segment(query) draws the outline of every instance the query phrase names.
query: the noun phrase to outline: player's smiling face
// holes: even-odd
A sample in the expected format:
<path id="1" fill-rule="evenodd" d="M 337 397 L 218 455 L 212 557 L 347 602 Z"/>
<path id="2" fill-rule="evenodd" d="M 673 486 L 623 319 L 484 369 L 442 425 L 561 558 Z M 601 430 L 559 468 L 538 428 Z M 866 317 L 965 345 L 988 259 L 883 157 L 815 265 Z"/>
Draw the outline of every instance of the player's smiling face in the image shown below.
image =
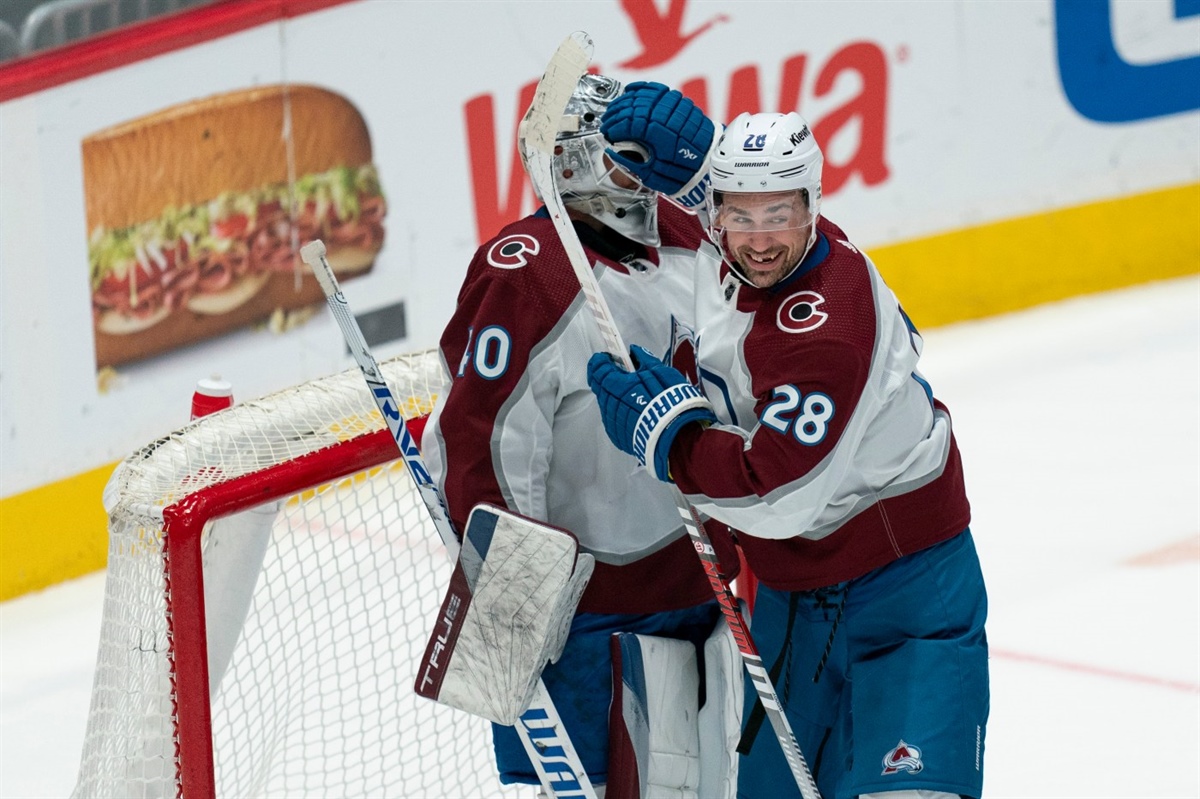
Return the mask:
<path id="1" fill-rule="evenodd" d="M 770 193 L 724 193 L 716 225 L 724 231 L 726 252 L 738 263 L 749 282 L 760 288 L 767 288 L 777 283 L 794 268 L 807 251 L 811 230 L 811 216 L 800 191 L 787 191 Z"/>

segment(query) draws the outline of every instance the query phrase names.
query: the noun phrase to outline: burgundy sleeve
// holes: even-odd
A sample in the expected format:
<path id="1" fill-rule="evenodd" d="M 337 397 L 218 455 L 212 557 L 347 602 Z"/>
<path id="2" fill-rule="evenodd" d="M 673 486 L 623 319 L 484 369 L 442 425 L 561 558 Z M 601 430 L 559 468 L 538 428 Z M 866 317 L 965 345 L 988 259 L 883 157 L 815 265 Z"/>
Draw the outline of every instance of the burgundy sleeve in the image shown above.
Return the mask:
<path id="1" fill-rule="evenodd" d="M 757 424 L 748 446 L 742 436 L 719 427 L 703 428 L 695 423 L 678 436 L 670 452 L 671 474 L 684 494 L 700 494 L 716 500 L 766 495 L 780 487 L 800 480 L 821 465 L 838 444 L 866 384 L 870 359 L 854 349 L 828 345 L 804 348 L 802 352 L 781 352 L 768 359 L 773 365 L 754 379 Z M 805 404 L 812 395 L 825 396 L 832 404 L 832 416 L 824 421 L 816 421 L 798 435 L 795 430 L 806 422 Z"/>
<path id="2" fill-rule="evenodd" d="M 541 282 L 536 257 L 520 269 L 499 268 L 488 263 L 487 252 L 496 243 L 488 243 L 477 252 L 458 298 L 457 307 L 441 338 L 440 348 L 452 378 L 452 389 L 441 412 L 439 432 L 444 443 L 445 467 L 444 492 L 452 520 L 461 529 L 472 506 L 486 501 L 506 508 L 492 449 L 500 412 L 523 381 L 532 351 L 556 323 L 571 301 L 559 287 Z"/>

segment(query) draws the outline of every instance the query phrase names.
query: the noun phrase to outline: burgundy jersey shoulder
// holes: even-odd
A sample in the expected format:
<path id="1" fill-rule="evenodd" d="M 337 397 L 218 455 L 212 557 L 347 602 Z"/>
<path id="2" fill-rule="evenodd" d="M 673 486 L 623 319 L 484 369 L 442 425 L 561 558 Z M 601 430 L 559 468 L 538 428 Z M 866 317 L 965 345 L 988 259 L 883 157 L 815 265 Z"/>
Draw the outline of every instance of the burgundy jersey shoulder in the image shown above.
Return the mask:
<path id="1" fill-rule="evenodd" d="M 823 260 L 798 280 L 778 293 L 777 325 L 782 329 L 810 342 L 850 348 L 869 357 L 873 349 L 877 322 L 874 284 L 869 263 L 861 251 L 850 244 L 841 228 L 822 216 L 818 222 L 818 228 L 825 237 L 829 248 Z"/>
<path id="2" fill-rule="evenodd" d="M 866 377 L 874 347 L 877 324 L 874 288 L 869 265 L 860 251 L 846 243 L 840 228 L 821 217 L 818 228 L 827 240 L 828 251 L 815 267 L 774 289 L 761 292 L 743 290 L 745 300 L 739 300 L 739 310 L 754 310 L 754 325 L 743 346 L 746 359 L 750 365 L 756 396 L 777 385 L 798 379 L 795 369 L 800 364 L 805 375 L 841 385 L 855 386 L 850 393 L 856 395 Z"/>
<path id="3" fill-rule="evenodd" d="M 818 221 L 818 231 L 824 235 L 830 247 L 830 252 L 826 260 L 834 260 L 844 264 L 841 268 L 845 269 L 848 262 L 852 262 L 861 267 L 863 276 L 868 275 L 870 268 L 867 264 L 866 256 L 857 246 L 850 241 L 849 237 L 841 227 L 824 216 L 819 216 Z"/>
<path id="4" fill-rule="evenodd" d="M 827 236 L 833 238 L 848 240 L 848 237 L 840 226 L 830 220 L 825 215 L 819 215 L 817 224 L 818 230 Z"/>
<path id="5" fill-rule="evenodd" d="M 551 220 L 545 216 L 530 215 L 508 225 L 476 250 L 459 294 L 460 304 L 481 290 L 507 295 L 529 307 L 535 306 L 555 320 L 570 306 L 580 289 L 568 257 Z"/>
<path id="6" fill-rule="evenodd" d="M 698 217 L 686 211 L 667 199 L 660 197 L 658 201 L 658 226 L 662 247 L 672 247 L 696 250 L 706 238 L 706 233 Z"/>

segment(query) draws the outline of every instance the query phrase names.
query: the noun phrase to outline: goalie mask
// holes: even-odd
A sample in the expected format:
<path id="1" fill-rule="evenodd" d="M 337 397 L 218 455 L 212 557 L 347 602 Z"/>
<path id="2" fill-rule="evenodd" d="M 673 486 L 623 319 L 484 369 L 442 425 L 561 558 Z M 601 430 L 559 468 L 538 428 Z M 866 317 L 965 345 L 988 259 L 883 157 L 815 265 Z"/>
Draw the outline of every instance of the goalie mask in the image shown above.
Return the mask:
<path id="1" fill-rule="evenodd" d="M 599 132 L 601 115 L 624 88 L 620 82 L 602 75 L 585 74 L 580 79 L 566 107 L 556 139 L 553 169 L 558 188 L 566 206 L 596 219 L 627 238 L 649 246 L 658 246 L 660 240 L 657 228 L 657 195 L 619 170 L 604 153 L 608 143 Z"/>
<path id="2" fill-rule="evenodd" d="M 710 159 L 711 182 L 707 190 L 708 232 L 735 273 L 744 283 L 765 289 L 777 284 L 794 272 L 815 243 L 821 196 L 822 153 L 804 119 L 798 113 L 742 113 L 725 129 Z"/>

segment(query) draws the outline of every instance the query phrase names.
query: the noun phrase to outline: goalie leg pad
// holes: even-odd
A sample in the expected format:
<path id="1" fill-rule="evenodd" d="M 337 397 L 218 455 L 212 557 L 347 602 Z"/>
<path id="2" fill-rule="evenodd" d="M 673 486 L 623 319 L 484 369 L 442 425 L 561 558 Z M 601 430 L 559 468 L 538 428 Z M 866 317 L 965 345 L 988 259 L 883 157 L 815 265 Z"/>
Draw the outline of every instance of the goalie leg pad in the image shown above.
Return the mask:
<path id="1" fill-rule="evenodd" d="M 737 794 L 738 755 L 736 751 L 741 735 L 744 701 L 744 671 L 740 652 L 725 619 L 721 617 L 704 645 L 705 685 L 705 703 L 699 710 L 700 778 L 700 796 L 715 799 L 734 799 Z"/>
<path id="2" fill-rule="evenodd" d="M 689 640 L 696 648 L 702 645 L 721 613 L 715 601 L 675 610 L 636 614 L 578 613 L 570 626 L 570 634 L 561 658 L 543 669 L 542 678 L 594 787 L 608 781 L 610 716 L 613 692 L 611 638 L 614 633 L 627 632 Z M 513 727 L 491 725 L 496 762 L 502 784 L 520 783 L 535 784 L 538 777 Z"/>
<path id="3" fill-rule="evenodd" d="M 614 694 L 610 712 L 610 750 L 608 799 L 655 799 L 659 797 L 703 797 L 707 799 L 735 799 L 738 761 L 736 752 L 743 711 L 743 673 L 740 654 L 725 620 L 721 617 L 703 644 L 705 699 L 700 706 L 700 676 L 696 658 L 697 644 L 688 641 L 627 633 L 613 634 L 610 644 L 613 658 Z"/>
<path id="4" fill-rule="evenodd" d="M 611 639 L 614 680 L 614 691 L 610 714 L 610 754 L 607 799 L 654 799 L 658 797 L 697 798 L 700 785 L 700 745 L 697 721 L 699 710 L 699 677 L 695 644 L 686 641 L 629 633 L 617 633 Z"/>
<path id="5" fill-rule="evenodd" d="M 463 545 L 414 685 L 417 694 L 505 725 L 513 725 L 530 704 L 543 667 L 561 654 L 573 615 L 595 564 L 592 556 L 578 551 L 578 541 L 570 533 L 496 507 L 482 504 L 472 509 L 463 537 Z"/>

